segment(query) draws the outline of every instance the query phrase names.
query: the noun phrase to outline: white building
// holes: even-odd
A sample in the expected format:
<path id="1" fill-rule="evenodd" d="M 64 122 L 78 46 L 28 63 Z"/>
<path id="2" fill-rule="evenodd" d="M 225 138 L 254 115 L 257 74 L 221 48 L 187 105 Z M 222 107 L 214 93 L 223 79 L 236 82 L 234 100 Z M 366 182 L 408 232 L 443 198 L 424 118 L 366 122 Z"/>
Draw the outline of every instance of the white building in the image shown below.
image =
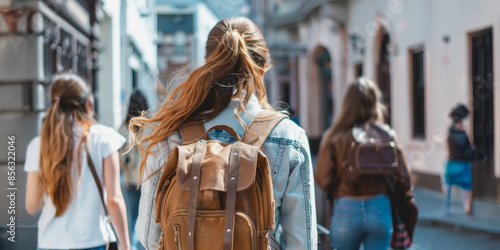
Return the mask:
<path id="1" fill-rule="evenodd" d="M 347 81 L 354 79 L 356 65 L 363 65 L 365 75 L 378 81 L 384 72 L 383 65 L 387 65 L 387 72 L 391 79 L 386 81 L 390 88 L 392 122 L 405 146 L 407 157 L 418 177 L 439 176 L 447 153 L 445 141 L 450 121 L 448 114 L 453 106 L 460 102 L 465 103 L 471 111 L 468 129 L 471 138 L 479 148 L 485 150 L 489 156 L 489 161 L 474 169 L 474 191 L 477 196 L 496 199 L 500 192 L 500 159 L 498 155 L 500 146 L 500 111 L 493 108 L 500 108 L 500 92 L 492 90 L 500 83 L 492 77 L 500 74 L 500 68 L 492 66 L 500 63 L 500 44 L 493 39 L 500 36 L 500 2 L 491 0 L 470 1 L 466 0 L 410 1 L 395 0 L 387 1 L 363 1 L 349 1 L 348 34 L 364 40 L 365 55 L 349 55 Z M 386 46 L 388 53 L 387 62 L 380 61 L 380 53 Z M 386 35 L 390 39 L 385 45 L 383 39 Z M 424 182 L 430 178 L 419 178 Z M 438 182 L 438 178 L 431 178 L 434 182 Z"/>
<path id="2" fill-rule="evenodd" d="M 134 89 L 139 89 L 145 94 L 150 107 L 155 107 L 157 102 L 157 74 L 158 76 L 156 45 L 156 17 L 154 13 L 154 0 L 141 0 L 119 1 L 107 0 L 102 4 L 103 18 L 100 24 L 100 30 L 101 36 L 100 40 L 99 71 L 98 75 L 100 84 L 96 92 L 98 113 L 103 124 L 117 128 L 123 123 L 128 107 L 129 97 Z"/>
<path id="3" fill-rule="evenodd" d="M 255 1 L 252 6 L 253 17 L 263 28 L 276 67 L 269 74 L 269 93 L 271 102 L 286 101 L 295 110 L 310 139 L 313 153 L 316 148 L 322 133 L 334 120 L 339 110 L 346 85 L 363 74 L 378 83 L 385 95 L 385 100 L 390 109 L 390 123 L 398 132 L 418 184 L 440 189 L 440 176 L 447 153 L 445 141 L 450 121 L 448 114 L 453 106 L 460 102 L 465 103 L 471 111 L 468 130 L 477 147 L 486 151 L 489 156 L 489 161 L 474 169 L 474 195 L 495 200 L 500 193 L 500 153 L 500 91 L 494 91 L 500 83 L 492 75 L 500 75 L 500 67 L 492 67 L 500 63 L 500 43 L 494 39 L 500 36 L 500 2 L 492 0 L 409 0 L 288 0 Z"/>

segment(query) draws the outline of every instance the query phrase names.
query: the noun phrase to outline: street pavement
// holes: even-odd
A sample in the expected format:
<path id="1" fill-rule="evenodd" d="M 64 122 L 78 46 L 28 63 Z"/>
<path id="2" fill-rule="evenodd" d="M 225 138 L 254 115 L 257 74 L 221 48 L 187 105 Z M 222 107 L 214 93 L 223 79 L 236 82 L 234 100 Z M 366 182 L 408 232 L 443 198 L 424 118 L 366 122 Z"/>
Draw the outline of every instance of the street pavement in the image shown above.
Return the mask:
<path id="1" fill-rule="evenodd" d="M 468 216 L 463 213 L 463 207 L 458 190 L 453 190 L 450 214 L 445 213 L 445 195 L 438 192 L 416 187 L 415 192 L 415 196 L 419 209 L 419 217 L 414 237 L 414 250 L 427 249 L 476 249 L 481 250 L 500 249 L 500 206 L 494 202 L 490 202 L 475 200 L 473 207 L 474 215 Z"/>
<path id="2" fill-rule="evenodd" d="M 453 250 L 496 250 L 500 249 L 500 239 L 495 239 L 486 234 L 474 233 L 467 233 L 457 232 L 449 229 L 433 226 L 427 226 L 417 225 L 417 227 L 414 236 L 414 244 L 412 250 Z"/>

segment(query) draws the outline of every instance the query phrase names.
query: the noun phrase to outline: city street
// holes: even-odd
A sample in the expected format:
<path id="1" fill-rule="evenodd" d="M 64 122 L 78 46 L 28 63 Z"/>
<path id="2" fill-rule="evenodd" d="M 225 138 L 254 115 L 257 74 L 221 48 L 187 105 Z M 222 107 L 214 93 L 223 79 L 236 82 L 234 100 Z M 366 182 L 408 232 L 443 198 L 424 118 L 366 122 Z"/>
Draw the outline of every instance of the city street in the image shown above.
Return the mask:
<path id="1" fill-rule="evenodd" d="M 363 235 L 373 233 L 360 218 L 378 218 L 373 227 L 384 231 L 382 235 L 390 235 L 392 215 L 403 222 L 393 235 L 407 240 L 401 230 L 415 227 L 415 216 L 418 211 L 412 249 L 479 249 L 500 249 L 500 0 L 57 0 L 0 0 L 0 139 L 0 183 L 0 250 L 49 249 L 85 249 L 115 241 L 125 242 L 122 249 L 143 249 L 139 239 L 151 248 L 157 248 L 156 241 L 173 233 L 170 243 L 193 245 L 192 229 L 198 220 L 197 209 L 227 210 L 227 226 L 242 209 L 231 197 L 247 193 L 238 180 L 233 161 L 219 171 L 205 171 L 216 176 L 203 187 L 200 175 L 189 176 L 201 169 L 201 159 L 195 170 L 189 165 L 169 175 L 167 171 L 155 171 L 171 178 L 182 171 L 187 181 L 175 181 L 196 196 L 201 189 L 199 206 L 186 196 L 185 208 L 180 205 L 175 209 L 188 210 L 189 227 L 156 217 L 177 203 L 170 195 L 174 182 L 167 180 L 161 190 L 157 178 L 141 179 L 141 174 L 167 160 L 170 150 L 170 138 L 178 132 L 184 141 L 190 135 L 191 123 L 206 131 L 205 141 L 214 140 L 208 130 L 213 125 L 229 125 L 235 130 L 231 138 L 217 131 L 210 131 L 225 140 L 255 138 L 255 148 L 264 150 L 270 169 L 256 171 L 261 161 L 253 161 L 254 173 L 240 175 L 249 183 L 262 183 L 255 173 L 271 174 L 273 182 L 263 188 L 248 189 L 270 193 L 261 199 L 250 196 L 238 201 L 258 203 L 246 214 L 255 215 L 254 232 L 259 247 L 242 242 L 253 249 L 266 248 L 264 235 L 276 221 L 277 243 L 284 249 L 313 249 L 314 221 L 319 224 L 320 243 L 327 245 L 332 208 L 329 198 L 350 197 L 362 206 L 350 206 L 332 221 L 332 228 L 358 237 L 339 237 L 357 246 Z M 259 122 L 261 108 L 290 124 L 284 129 Z M 238 242 L 241 232 L 230 226 L 216 236 Z M 104 210 L 111 210 L 110 215 L 119 232 L 107 230 Z M 379 250 L 387 247 L 387 238 L 361 248 Z M 132 138 L 151 153 L 122 147 L 136 143 Z M 453 185 L 449 203 L 439 190 Z M 74 148 L 82 130 L 87 147 Z M 79 192 L 97 187 L 106 191 L 107 201 L 97 192 Z M 122 194 L 108 185 L 116 186 L 121 177 Z M 411 186 L 417 205 L 408 201 Z M 234 103 L 236 118 L 228 110 Z M 80 218 L 90 218 L 80 224 L 73 222 Z M 251 133 L 255 127 L 267 134 Z M 383 200 L 378 203 L 366 202 L 371 198 Z M 164 223 L 160 230 L 153 221 Z M 211 224 L 223 225 L 221 218 Z M 376 215 L 365 216 L 367 209 Z M 153 180 L 153 188 L 144 181 Z M 135 131 L 140 139 L 128 134 Z"/>
<path id="2" fill-rule="evenodd" d="M 463 207 L 458 190 L 454 189 L 452 193 L 451 210 L 451 214 L 445 214 L 445 196 L 441 193 L 421 188 L 415 188 L 415 197 L 419 207 L 419 218 L 414 236 L 414 249 L 499 249 L 500 245 L 500 219 L 498 215 L 500 212 L 500 206 L 492 202 L 477 199 L 474 203 L 474 215 L 470 216 L 463 215 Z"/>
<path id="3" fill-rule="evenodd" d="M 495 239 L 483 234 L 455 232 L 448 228 L 444 228 L 437 226 L 422 226 L 417 224 L 417 226 L 415 230 L 413 250 L 434 249 L 439 250 L 443 249 L 464 250 L 479 250 L 500 249 L 500 238 Z"/>

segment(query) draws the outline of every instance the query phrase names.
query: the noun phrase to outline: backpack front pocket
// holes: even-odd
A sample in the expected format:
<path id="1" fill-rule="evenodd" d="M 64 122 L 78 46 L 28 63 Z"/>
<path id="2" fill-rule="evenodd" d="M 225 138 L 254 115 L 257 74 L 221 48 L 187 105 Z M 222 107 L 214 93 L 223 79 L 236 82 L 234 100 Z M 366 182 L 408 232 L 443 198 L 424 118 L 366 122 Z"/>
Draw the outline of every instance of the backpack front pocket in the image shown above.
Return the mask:
<path id="1" fill-rule="evenodd" d="M 194 232 L 192 236 L 187 236 L 187 210 L 179 210 L 168 217 L 166 225 L 171 225 L 164 229 L 165 237 L 164 243 L 167 249 L 185 249 L 186 243 L 186 237 L 194 237 L 195 249 L 222 249 L 225 230 L 225 210 L 198 210 L 196 215 L 195 228 Z M 249 216 L 244 213 L 238 211 L 235 215 L 234 232 L 233 249 L 250 250 L 257 249 L 257 235 L 254 223 Z"/>

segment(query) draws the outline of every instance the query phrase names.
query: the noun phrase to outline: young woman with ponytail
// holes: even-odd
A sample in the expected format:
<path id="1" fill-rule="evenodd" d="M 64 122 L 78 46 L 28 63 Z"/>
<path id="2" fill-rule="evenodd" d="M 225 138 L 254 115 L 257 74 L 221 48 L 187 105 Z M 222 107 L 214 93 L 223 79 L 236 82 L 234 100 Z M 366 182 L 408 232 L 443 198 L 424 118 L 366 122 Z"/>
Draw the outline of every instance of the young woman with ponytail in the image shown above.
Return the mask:
<path id="1" fill-rule="evenodd" d="M 106 249 L 106 243 L 116 240 L 108 224 L 97 186 L 87 160 L 87 148 L 91 160 L 96 170 L 99 181 L 104 188 L 109 213 L 122 249 L 130 249 L 127 227 L 125 204 L 120 190 L 118 151 L 126 139 L 111 128 L 96 124 L 93 118 L 93 96 L 87 84 L 80 78 L 72 74 L 61 74 L 56 76 L 50 88 L 50 96 L 51 104 L 44 119 L 39 136 L 33 139 L 28 146 L 24 170 L 28 173 L 26 200 L 26 209 L 29 214 L 35 215 L 41 210 L 38 226 L 38 249 Z"/>
<path id="2" fill-rule="evenodd" d="M 205 64 L 193 71 L 185 81 L 175 88 L 153 117 L 149 118 L 143 117 L 132 119 L 131 124 L 140 128 L 138 132 L 131 130 L 131 133 L 139 136 L 129 141 L 139 141 L 138 146 L 147 145 L 142 151 L 141 171 L 142 191 L 136 230 L 141 241 L 147 249 L 156 249 L 161 230 L 154 218 L 154 199 L 161 168 L 174 148 L 181 140 L 178 131 L 183 123 L 196 121 L 203 122 L 205 129 L 217 124 L 230 125 L 242 137 L 250 122 L 262 109 L 273 110 L 267 99 L 262 75 L 270 68 L 270 54 L 259 28 L 247 18 L 238 17 L 220 20 L 209 34 L 206 46 Z M 282 249 L 316 249 L 317 237 L 314 186 L 308 141 L 304 131 L 293 122 L 286 119 L 277 125 L 261 148 L 268 158 L 271 168 L 275 206 L 275 236 Z M 223 131 L 211 131 L 208 138 L 229 142 L 234 140 L 230 134 Z M 140 130 L 151 131 L 148 135 L 141 135 Z"/>

